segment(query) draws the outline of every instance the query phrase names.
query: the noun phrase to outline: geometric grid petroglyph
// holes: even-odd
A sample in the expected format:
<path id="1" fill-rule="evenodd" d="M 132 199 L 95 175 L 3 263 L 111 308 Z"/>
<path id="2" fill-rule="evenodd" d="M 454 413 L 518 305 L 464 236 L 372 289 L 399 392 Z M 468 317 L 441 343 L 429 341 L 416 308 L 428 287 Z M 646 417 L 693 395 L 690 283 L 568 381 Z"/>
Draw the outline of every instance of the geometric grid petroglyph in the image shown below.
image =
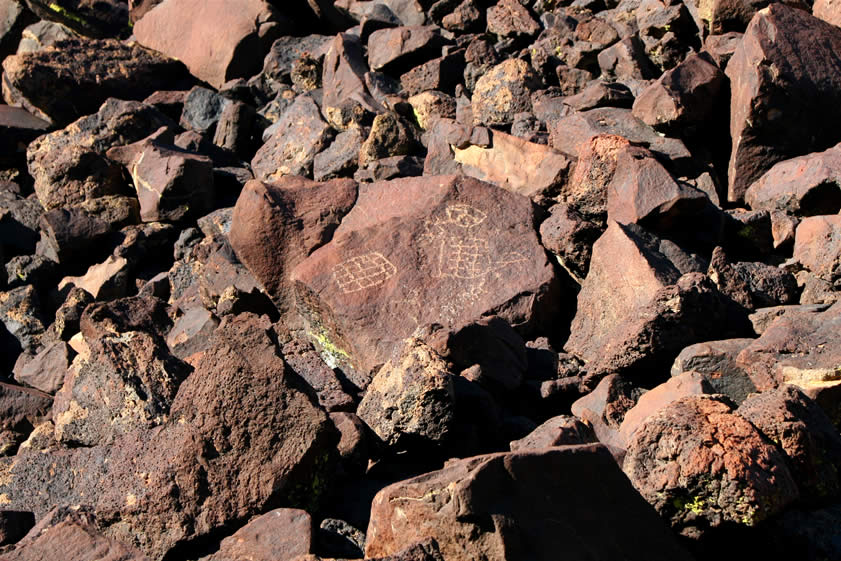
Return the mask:
<path id="1" fill-rule="evenodd" d="M 473 279 L 484 277 L 490 270 L 490 257 L 487 239 L 477 237 L 461 238 L 452 236 L 442 241 L 445 245 L 440 254 L 440 262 L 441 276 L 448 276 L 461 279 Z"/>
<path id="2" fill-rule="evenodd" d="M 397 271 L 396 267 L 378 252 L 372 252 L 354 257 L 335 266 L 333 272 L 336 281 L 343 293 L 348 294 L 380 285 L 393 276 Z"/>

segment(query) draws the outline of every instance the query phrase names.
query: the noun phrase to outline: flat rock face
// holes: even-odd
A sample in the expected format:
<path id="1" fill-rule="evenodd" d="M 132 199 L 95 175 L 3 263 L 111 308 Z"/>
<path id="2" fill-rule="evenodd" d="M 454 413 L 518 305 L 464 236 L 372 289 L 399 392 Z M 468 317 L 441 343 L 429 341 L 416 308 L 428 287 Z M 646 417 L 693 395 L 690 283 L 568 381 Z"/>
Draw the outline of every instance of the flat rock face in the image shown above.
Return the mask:
<path id="1" fill-rule="evenodd" d="M 726 522 L 752 526 L 781 511 L 799 497 L 797 486 L 781 454 L 748 421 L 732 412 L 729 406 L 714 396 L 689 396 L 678 400 L 648 418 L 637 430 L 629 442 L 623 468 L 634 486 L 660 515 L 670 520 L 673 528 L 688 536 L 699 536 L 708 528 L 718 526 Z"/>
<path id="2" fill-rule="evenodd" d="M 131 100 L 144 98 L 184 75 L 183 66 L 178 62 L 137 45 L 129 46 L 113 40 L 93 40 L 78 38 L 58 42 L 51 48 L 27 54 L 10 56 L 3 63 L 3 95 L 6 103 L 23 107 L 35 115 L 57 126 L 64 126 L 84 115 L 92 113 L 109 97 Z"/>
<path id="3" fill-rule="evenodd" d="M 273 40 L 289 29 L 288 24 L 268 3 L 261 0 L 173 0 L 158 5 L 143 16 L 134 27 L 134 34 L 141 44 L 182 61 L 193 75 L 219 88 L 228 80 L 242 77 L 247 78 L 259 71 L 261 62 L 268 51 Z"/>
<path id="4" fill-rule="evenodd" d="M 332 242 L 319 249 L 293 270 L 300 312 L 307 322 L 310 334 L 335 361 L 366 373 L 389 358 L 395 345 L 419 327 L 435 322 L 447 327 L 460 326 L 484 314 L 499 313 L 515 325 L 526 327 L 539 319 L 538 314 L 549 310 L 539 304 L 549 296 L 554 275 L 534 232 L 532 206 L 528 199 L 475 179 L 446 176 L 432 176 L 361 185 L 358 201 L 334 234 Z"/>
<path id="5" fill-rule="evenodd" d="M 598 444 L 552 448 L 536 451 L 493 454 L 455 461 L 443 469 L 386 487 L 374 498 L 366 545 L 366 558 L 390 555 L 414 542 L 430 537 L 436 540 L 445 559 L 551 560 L 563 550 L 565 559 L 689 559 L 648 505 L 634 492 L 606 449 Z M 595 478 L 601 483 L 597 488 L 583 488 L 580 482 Z"/>
<path id="6" fill-rule="evenodd" d="M 841 27 L 841 4 L 839 4 L 838 0 L 816 0 L 813 6 L 813 15 L 831 24 Z"/>
<path id="7" fill-rule="evenodd" d="M 817 216 L 805 218 L 798 226 L 795 234 L 794 257 L 798 262 L 818 277 L 830 282 L 836 282 L 841 274 L 841 216 L 837 215 Z"/>
<path id="8" fill-rule="evenodd" d="M 728 200 L 734 202 L 742 200 L 748 187 L 779 161 L 830 147 L 838 142 L 838 116 L 834 109 L 841 103 L 841 63 L 836 54 L 841 48 L 841 29 L 811 16 L 803 11 L 774 2 L 754 16 L 739 47 L 728 64 L 726 72 L 731 81 L 731 106 L 730 129 L 733 144 L 728 171 Z"/>
<path id="9" fill-rule="evenodd" d="M 110 536 L 143 549 L 152 559 L 160 559 L 176 544 L 196 538 L 260 510 L 283 504 L 309 505 L 322 490 L 312 484 L 329 465 L 332 433 L 328 416 L 297 388 L 301 381 L 284 371 L 284 364 L 266 333 L 267 323 L 246 314 L 222 325 L 193 373 L 182 385 L 171 409 L 171 421 L 160 427 L 127 433 L 109 446 L 67 449 L 46 456 L 37 451 L 20 454 L 1 465 L 7 475 L 2 486 L 10 508 L 30 509 L 40 518 L 54 505 L 88 504 L 93 507 L 100 527 Z"/>
<path id="10" fill-rule="evenodd" d="M 282 508 L 273 510 L 252 520 L 232 535 L 222 541 L 219 552 L 203 559 L 203 561 L 228 561 L 238 559 L 247 559 L 251 561 L 286 561 L 310 552 L 312 539 L 312 520 L 307 512 L 299 509 Z"/>

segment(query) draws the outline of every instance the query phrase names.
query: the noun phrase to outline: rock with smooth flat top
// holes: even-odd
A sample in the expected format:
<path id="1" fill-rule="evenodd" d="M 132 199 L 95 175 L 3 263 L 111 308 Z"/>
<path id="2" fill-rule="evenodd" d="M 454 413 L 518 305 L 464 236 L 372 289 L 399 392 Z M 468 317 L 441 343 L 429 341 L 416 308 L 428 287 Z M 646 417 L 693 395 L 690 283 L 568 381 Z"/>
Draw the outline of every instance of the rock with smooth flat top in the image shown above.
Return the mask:
<path id="1" fill-rule="evenodd" d="M 173 0 L 159 4 L 143 16 L 133 27 L 135 37 L 140 44 L 182 61 L 193 75 L 218 89 L 227 81 L 237 78 L 248 78 L 259 72 L 264 58 L 275 39 L 292 31 L 292 24 L 268 3 L 261 0 Z"/>
<path id="2" fill-rule="evenodd" d="M 278 508 L 254 518 L 233 534 L 222 541 L 218 552 L 202 559 L 202 561 L 233 561 L 239 559 L 247 559 L 251 561 L 290 561 L 297 556 L 309 553 L 312 546 L 313 523 L 309 513 L 300 509 Z"/>
<path id="3" fill-rule="evenodd" d="M 841 277 L 841 215 L 830 215 L 826 216 L 814 216 L 806 218 L 798 225 L 795 233 L 794 258 L 802 265 L 817 276 L 829 282 L 834 283 Z"/>

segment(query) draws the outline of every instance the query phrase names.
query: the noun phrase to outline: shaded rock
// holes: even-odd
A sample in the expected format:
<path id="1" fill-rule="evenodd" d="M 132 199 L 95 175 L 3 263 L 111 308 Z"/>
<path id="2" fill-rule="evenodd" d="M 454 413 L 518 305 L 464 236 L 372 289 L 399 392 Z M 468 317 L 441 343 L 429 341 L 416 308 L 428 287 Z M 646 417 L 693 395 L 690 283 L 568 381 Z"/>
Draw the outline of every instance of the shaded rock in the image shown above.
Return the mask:
<path id="1" fill-rule="evenodd" d="M 2 153 L 0 161 L 9 164 L 18 164 L 25 154 L 25 147 L 33 140 L 47 131 L 50 126 L 48 122 L 32 115 L 23 108 L 0 105 L 0 149 Z"/>
<path id="2" fill-rule="evenodd" d="M 731 110 L 730 129 L 733 145 L 728 171 L 728 201 L 735 202 L 741 200 L 749 186 L 777 162 L 814 151 L 828 148 L 839 141 L 831 115 L 841 101 L 841 63 L 833 53 L 841 49 L 841 29 L 811 16 L 806 12 L 777 3 L 773 3 L 754 16 L 739 47 L 728 64 L 726 72 L 731 81 Z"/>
<path id="3" fill-rule="evenodd" d="M 563 201 L 584 219 L 592 222 L 604 229 L 607 217 L 607 189 L 616 171 L 619 154 L 631 145 L 629 140 L 620 136 L 608 134 L 598 134 L 577 145 L 570 143 L 567 147 L 576 150 L 577 161 L 568 181 L 562 192 Z"/>
<path id="4" fill-rule="evenodd" d="M 313 34 L 302 36 L 280 36 L 273 42 L 269 51 L 264 60 L 262 74 L 267 80 L 279 83 L 283 82 L 290 83 L 291 75 L 295 63 L 306 53 L 317 59 L 325 55 L 334 39 L 334 36 L 326 35 Z"/>
<path id="5" fill-rule="evenodd" d="M 80 326 L 80 319 L 86 307 L 94 300 L 92 296 L 82 289 L 72 288 L 67 294 L 64 300 L 56 312 L 54 321 L 49 327 L 50 333 L 57 339 L 65 341 L 69 340 L 72 336 L 79 332 Z"/>
<path id="6" fill-rule="evenodd" d="M 359 154 L 364 138 L 360 129 L 354 127 L 338 134 L 330 145 L 314 157 L 313 164 L 313 176 L 316 181 L 326 181 L 351 174 L 357 167 Z"/>
<path id="7" fill-rule="evenodd" d="M 433 59 L 415 67 L 400 76 L 400 84 L 408 95 L 415 95 L 430 90 L 436 90 L 450 94 L 461 81 L 465 66 L 464 51 L 457 50 L 444 56 Z"/>
<path id="8" fill-rule="evenodd" d="M 694 20 L 687 3 L 668 0 L 642 0 L 635 14 L 640 38 L 650 59 L 656 66 L 665 70 L 672 69 L 684 59 L 687 53 L 700 47 L 701 25 Z"/>
<path id="9" fill-rule="evenodd" d="M 798 498 L 797 486 L 780 453 L 746 420 L 733 412 L 730 407 L 714 396 L 691 396 L 679 399 L 648 418 L 629 441 L 623 467 L 631 482 L 647 501 L 684 536 L 700 536 L 707 529 L 730 523 L 753 526 L 778 513 Z"/>
<path id="10" fill-rule="evenodd" d="M 841 550 L 838 545 L 841 538 L 838 525 L 841 520 L 841 505 L 835 504 L 824 508 L 813 510 L 790 509 L 775 520 L 768 533 L 772 535 L 772 545 L 783 555 L 792 555 L 799 556 L 808 561 L 818 561 L 822 559 L 833 559 L 841 555 Z"/>
<path id="11" fill-rule="evenodd" d="M 602 229 L 597 225 L 584 219 L 575 211 L 566 204 L 561 203 L 552 207 L 550 216 L 541 223 L 540 230 L 541 243 L 544 247 L 555 255 L 559 262 L 580 285 L 587 275 L 592 251 L 592 246 L 602 233 Z"/>
<path id="12" fill-rule="evenodd" d="M 650 151 L 635 147 L 628 147 L 617 154 L 616 170 L 607 188 L 607 205 L 608 219 L 622 224 L 637 223 L 660 231 L 673 229 L 676 224 L 697 213 L 708 203 L 708 198 L 703 192 L 686 184 L 676 182 Z"/>
<path id="13" fill-rule="evenodd" d="M 9 334 L 15 338 L 23 351 L 33 353 L 38 349 L 42 337 L 45 331 L 45 326 L 41 317 L 41 307 L 37 292 L 32 285 L 24 285 L 24 286 L 0 293 L 0 320 L 4 325 Z M 3 350 L 11 354 L 8 348 Z"/>
<path id="14" fill-rule="evenodd" d="M 368 68 L 360 40 L 355 36 L 340 32 L 333 40 L 325 57 L 323 68 L 322 81 L 324 93 L 323 104 L 324 114 L 330 122 L 340 122 L 340 118 L 330 116 L 340 112 L 340 106 L 348 101 L 357 103 L 364 111 L 376 113 L 382 112 L 384 108 L 369 92 L 365 79 Z"/>
<path id="15" fill-rule="evenodd" d="M 408 155 L 419 145 L 413 126 L 392 112 L 380 114 L 375 117 L 368 137 L 362 145 L 359 154 L 359 166 L 363 167 L 372 161 L 390 157 Z"/>
<path id="16" fill-rule="evenodd" d="M 127 3 L 116 0 L 60 0 L 56 2 L 51 2 L 47 0 L 25 0 L 27 5 L 39 18 L 58 22 L 85 36 L 101 38 L 106 37 L 124 38 L 130 34 L 128 16 L 129 16 Z"/>
<path id="17" fill-rule="evenodd" d="M 625 442 L 619 434 L 619 430 L 626 413 L 633 408 L 645 391 L 619 375 L 609 374 L 602 379 L 593 391 L 575 401 L 572 405 L 571 410 L 574 415 L 589 424 L 600 442 L 617 449 L 624 449 Z"/>
<path id="18" fill-rule="evenodd" d="M 190 0 L 177 0 L 158 5 L 137 22 L 133 29 L 136 38 L 142 44 L 183 62 L 193 75 L 219 89 L 225 82 L 235 78 L 247 78 L 260 71 L 260 64 L 275 39 L 291 30 L 291 23 L 284 18 L 269 4 L 260 0 L 237 0 L 233 3 L 226 0 L 216 0 L 209 2 Z"/>
<path id="19" fill-rule="evenodd" d="M 776 389 L 752 395 L 738 408 L 737 413 L 749 421 L 782 449 L 787 457 L 790 471 L 798 486 L 802 499 L 810 503 L 826 501 L 837 497 L 841 490 L 839 471 L 841 464 L 841 438 L 830 420 L 821 408 L 794 386 L 785 384 Z"/>
<path id="20" fill-rule="evenodd" d="M 307 341 L 293 337 L 282 345 L 282 353 L 287 364 L 291 369 L 308 383 L 317 394 L 319 403 L 326 411 L 330 412 L 354 410 L 356 404 L 353 398 L 346 393 L 342 382 L 334 370 L 327 365 L 312 345 Z"/>
<path id="21" fill-rule="evenodd" d="M 107 559 L 123 561 L 148 561 L 149 558 L 122 542 L 102 535 L 95 524 L 95 519 L 86 508 L 81 512 L 74 512 L 70 509 L 60 508 L 52 512 L 49 518 L 38 522 L 32 530 L 12 549 L 3 554 L 4 559 L 11 561 L 26 561 L 38 559 L 64 559 L 68 561 L 97 561 Z"/>
<path id="22" fill-rule="evenodd" d="M 758 309 L 753 313 L 748 316 L 756 334 L 761 336 L 768 327 L 772 324 L 774 320 L 790 311 L 797 312 L 818 312 L 826 310 L 832 302 L 828 303 L 775 306 Z"/>
<path id="23" fill-rule="evenodd" d="M 439 447 L 448 444 L 452 436 L 454 422 L 455 396 L 453 377 L 446 362 L 432 349 L 420 341 L 410 339 L 373 377 L 357 410 L 358 416 L 389 446 L 397 449 Z"/>
<path id="24" fill-rule="evenodd" d="M 341 436 L 337 448 L 340 455 L 341 466 L 347 474 L 363 474 L 367 468 L 369 460 L 374 447 L 374 443 L 370 436 L 370 430 L 362 419 L 354 413 L 346 412 L 331 412 L 330 417 Z M 364 534 L 359 532 L 361 539 L 359 543 L 364 547 Z M 361 548 L 355 553 L 362 554 Z"/>
<path id="25" fill-rule="evenodd" d="M 391 485 L 378 493 L 373 502 L 366 544 L 366 559 L 393 554 L 410 543 L 430 537 L 437 541 L 444 558 L 553 559 L 561 548 L 569 559 L 601 558 L 652 559 L 688 559 L 687 555 L 670 535 L 666 527 L 632 489 L 606 449 L 599 445 L 580 445 L 534 451 L 493 454 L 454 461 L 443 469 Z M 595 477 L 602 483 L 598 488 L 583 490 L 580 481 Z"/>
<path id="26" fill-rule="evenodd" d="M 756 392 L 756 388 L 748 375 L 736 362 L 737 355 L 754 340 L 751 339 L 728 339 L 693 344 L 683 349 L 677 357 L 671 368 L 671 373 L 673 377 L 689 372 L 695 372 L 703 374 L 706 382 L 714 391 L 705 393 L 716 393 L 725 395 L 737 405 L 741 404 L 750 394 Z"/>
<path id="27" fill-rule="evenodd" d="M 743 34 L 739 32 L 728 32 L 723 34 L 711 34 L 704 40 L 703 52 L 708 54 L 716 65 L 721 69 L 724 70 L 742 39 Z"/>
<path id="28" fill-rule="evenodd" d="M 422 129 L 429 129 L 435 119 L 444 118 L 452 119 L 456 117 L 456 101 L 453 97 L 438 91 L 428 90 L 421 93 L 414 95 L 407 100 L 412 107 L 413 113 L 419 125 Z"/>
<path id="29" fill-rule="evenodd" d="M 113 445 L 59 450 L 47 455 L 28 450 L 3 464 L 12 475 L 1 487 L 9 500 L 8 508 L 24 508 L 42 517 L 53 505 L 92 504 L 100 525 L 110 537 L 139 547 L 155 560 L 174 548 L 192 546 L 190 541 L 242 521 L 255 512 L 267 511 L 282 504 L 294 506 L 314 505 L 324 490 L 322 480 L 330 463 L 332 436 L 327 416 L 296 388 L 300 381 L 284 372 L 284 364 L 257 317 L 246 315 L 222 324 L 194 373 L 181 386 L 170 412 L 171 422 L 152 430 L 130 433 L 116 440 Z M 239 483 L 231 486 L 232 477 Z"/>
<path id="30" fill-rule="evenodd" d="M 476 83 L 471 101 L 474 124 L 483 124 L 491 126 L 511 124 L 514 119 L 514 115 L 531 109 L 530 93 L 540 87 L 540 78 L 525 61 L 518 59 L 509 59 L 489 69 L 481 76 Z"/>
<path id="31" fill-rule="evenodd" d="M 182 78 L 185 73 L 181 63 L 136 45 L 129 46 L 113 40 L 94 40 L 75 38 L 58 42 L 48 49 L 7 57 L 3 62 L 3 96 L 7 103 L 23 107 L 32 114 L 57 126 L 64 126 L 85 115 L 96 112 L 100 105 L 111 97 L 129 100 L 142 99 L 157 90 L 163 89 Z"/>
<path id="32" fill-rule="evenodd" d="M 182 111 L 179 123 L 186 129 L 195 131 L 203 134 L 212 133 L 223 112 L 232 102 L 212 90 L 197 86 L 189 91 L 184 98 Z"/>
<path id="33" fill-rule="evenodd" d="M 39 200 L 46 210 L 74 205 L 93 198 L 126 193 L 121 166 L 105 158 L 105 151 L 113 145 L 127 144 L 138 141 L 164 126 L 174 126 L 174 123 L 153 107 L 136 102 L 111 99 L 103 104 L 95 114 L 84 117 L 63 129 L 40 137 L 31 143 L 27 150 L 28 169 L 34 180 L 34 187 Z"/>
<path id="34" fill-rule="evenodd" d="M 123 164 L 129 172 L 140 204 L 140 217 L 145 222 L 178 221 L 189 217 L 203 214 L 209 210 L 213 203 L 213 165 L 210 158 L 178 149 L 164 140 L 164 130 L 160 130 L 154 135 L 131 145 L 110 148 L 106 153 L 108 158 Z"/>
<path id="35" fill-rule="evenodd" d="M 317 250 L 293 270 L 299 312 L 305 317 L 311 337 L 319 342 L 319 348 L 344 368 L 351 367 L 364 375 L 387 360 L 395 348 L 418 327 L 436 322 L 446 328 L 457 328 L 481 316 L 496 313 L 520 330 L 541 323 L 552 306 L 553 273 L 533 231 L 533 209 L 528 199 L 471 178 L 440 176 L 404 179 L 361 185 L 357 203 L 341 222 L 330 243 Z"/>
<path id="36" fill-rule="evenodd" d="M 63 341 L 57 341 L 48 345 L 23 367 L 15 371 L 14 376 L 16 381 L 27 386 L 35 388 L 49 394 L 54 394 L 63 384 L 65 375 L 75 354 L 69 346 Z"/>
<path id="37" fill-rule="evenodd" d="M 619 80 L 644 80 L 657 78 L 658 70 L 645 53 L 645 47 L 637 34 L 622 39 L 622 40 L 598 53 L 598 65 L 604 75 Z"/>
<path id="38" fill-rule="evenodd" d="M 574 417 L 563 415 L 549 419 L 524 438 L 510 442 L 510 448 L 512 452 L 536 450 L 559 446 L 595 443 L 597 440 L 592 428 L 588 425 Z"/>
<path id="39" fill-rule="evenodd" d="M 80 288 L 91 294 L 97 300 L 108 300 L 128 296 L 130 267 L 129 261 L 124 257 L 111 255 L 104 262 L 91 265 L 84 275 L 75 277 L 66 277 L 60 281 L 58 287 L 60 291 L 68 287 Z"/>
<path id="40" fill-rule="evenodd" d="M 78 321 L 80 331 L 85 338 L 90 341 L 103 337 L 116 336 L 131 332 L 141 332 L 153 335 L 157 338 L 163 339 L 173 326 L 173 309 L 163 301 L 151 296 L 134 296 L 107 302 L 95 302 L 84 308 L 81 317 Z"/>
<path id="41" fill-rule="evenodd" d="M 514 38 L 534 36 L 542 29 L 525 7 L 516 0 L 502 0 L 487 10 L 487 31 L 496 35 L 501 39 L 506 38 Z"/>
<path id="42" fill-rule="evenodd" d="M 797 303 L 799 291 L 795 277 L 788 271 L 759 262 L 731 262 L 722 248 L 717 247 L 713 252 L 707 273 L 722 293 L 749 310 L 764 307 Z"/>
<path id="43" fill-rule="evenodd" d="M 0 545 L 5 545 L 14 544 L 24 537 L 35 524 L 34 516 L 31 512 L 0 510 Z"/>
<path id="44" fill-rule="evenodd" d="M 21 38 L 23 30 L 37 19 L 27 8 L 23 2 L 16 0 L 5 0 L 0 7 L 0 60 L 14 53 Z"/>
<path id="45" fill-rule="evenodd" d="M 745 193 L 745 201 L 753 210 L 783 211 L 791 215 L 800 216 L 825 215 L 834 214 L 841 210 L 841 145 L 836 145 L 828 150 L 782 161 L 774 165 L 750 186 Z"/>
<path id="46" fill-rule="evenodd" d="M 23 199 L 9 192 L 0 192 L 0 240 L 0 244 L 6 251 L 6 260 L 12 255 L 21 254 L 31 254 L 35 250 L 39 235 L 38 234 L 40 217 L 43 212 L 43 208 L 35 197 L 30 196 Z"/>
<path id="47" fill-rule="evenodd" d="M 836 215 L 828 216 L 814 216 L 806 218 L 799 224 L 796 231 L 794 249 L 794 259 L 818 277 L 834 284 L 838 281 L 841 274 L 841 216 Z"/>
<path id="48" fill-rule="evenodd" d="M 255 180 L 246 184 L 234 208 L 230 234 L 230 242 L 238 257 L 252 272 L 275 302 L 283 315 L 294 309 L 294 297 L 288 276 L 292 269 L 319 247 L 328 242 L 345 215 L 352 209 L 357 197 L 357 184 L 349 179 L 335 180 L 325 183 L 314 183 L 301 177 L 285 177 L 275 183 L 263 183 Z"/>
<path id="49" fill-rule="evenodd" d="M 4 456 L 14 452 L 14 448 L 27 437 L 33 427 L 50 418 L 50 410 L 53 400 L 52 396 L 38 390 L 0 382 L 0 451 Z"/>
<path id="50" fill-rule="evenodd" d="M 841 377 L 837 371 L 838 347 L 832 343 L 837 337 L 837 327 L 841 318 L 841 304 L 834 304 L 824 311 L 798 307 L 787 311 L 768 326 L 761 336 L 739 353 L 736 361 L 751 377 L 757 388 L 761 391 L 772 389 L 785 382 L 796 385 L 806 390 L 810 388 L 837 384 Z"/>
<path id="51" fill-rule="evenodd" d="M 404 177 L 412 177 L 422 175 L 424 170 L 424 160 L 415 156 L 394 156 L 371 161 L 363 168 L 358 169 L 354 176 L 354 180 L 363 183 L 369 183 L 379 181 L 384 181 Z"/>
<path id="52" fill-rule="evenodd" d="M 684 135 L 687 127 L 703 127 L 716 117 L 723 101 L 719 96 L 726 91 L 727 77 L 705 55 L 692 54 L 674 68 L 666 72 L 655 82 L 646 88 L 636 99 L 633 104 L 633 115 L 658 131 L 667 132 L 674 131 Z"/>
<path id="53" fill-rule="evenodd" d="M 263 181 L 275 181 L 286 175 L 296 175 L 311 176 L 314 157 L 326 147 L 333 136 L 332 130 L 328 124 L 322 120 L 320 110 L 312 98 L 301 94 L 283 114 L 272 135 L 257 152 L 251 162 L 252 167 L 256 178 Z"/>
<path id="54" fill-rule="evenodd" d="M 578 111 L 585 111 L 589 109 L 606 106 L 630 108 L 634 101 L 634 96 L 627 87 L 622 84 L 616 83 L 607 83 L 599 81 L 595 81 L 587 86 L 581 91 L 564 99 L 563 103 Z"/>
<path id="55" fill-rule="evenodd" d="M 248 559 L 252 561 L 289 561 L 296 557 L 310 552 L 312 540 L 312 520 L 307 512 L 299 509 L 281 508 L 270 511 L 255 518 L 236 532 L 222 541 L 217 552 L 203 559 L 203 561 L 232 561 L 238 559 Z"/>
<path id="56" fill-rule="evenodd" d="M 372 33 L 368 39 L 368 64 L 372 70 L 398 75 L 436 56 L 445 42 L 436 26 L 407 26 L 379 30 Z"/>
<path id="57" fill-rule="evenodd" d="M 26 284 L 31 284 L 37 287 L 43 287 L 48 286 L 53 283 L 56 275 L 56 262 L 40 255 L 28 255 L 14 257 L 7 262 L 5 269 L 7 274 L 6 285 L 9 288 L 14 288 Z"/>

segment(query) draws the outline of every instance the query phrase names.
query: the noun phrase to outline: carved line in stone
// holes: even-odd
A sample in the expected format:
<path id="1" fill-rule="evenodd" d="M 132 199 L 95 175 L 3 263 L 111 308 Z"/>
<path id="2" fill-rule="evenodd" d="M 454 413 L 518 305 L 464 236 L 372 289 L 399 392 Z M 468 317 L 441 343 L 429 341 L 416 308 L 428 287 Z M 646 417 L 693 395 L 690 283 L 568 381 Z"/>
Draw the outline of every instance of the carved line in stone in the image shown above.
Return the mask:
<path id="1" fill-rule="evenodd" d="M 332 271 L 337 284 L 344 294 L 349 294 L 381 285 L 397 272 L 397 268 L 379 252 L 372 252 L 354 257 L 336 265 Z"/>

